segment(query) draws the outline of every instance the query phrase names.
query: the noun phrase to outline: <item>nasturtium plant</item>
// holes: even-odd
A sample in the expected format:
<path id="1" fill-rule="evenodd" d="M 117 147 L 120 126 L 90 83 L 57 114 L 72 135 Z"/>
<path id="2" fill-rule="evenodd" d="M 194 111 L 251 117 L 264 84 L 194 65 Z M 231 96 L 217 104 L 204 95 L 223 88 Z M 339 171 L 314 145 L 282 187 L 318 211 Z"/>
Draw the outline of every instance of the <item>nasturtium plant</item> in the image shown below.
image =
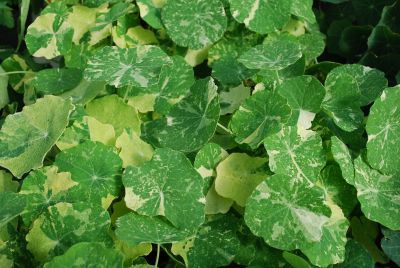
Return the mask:
<path id="1" fill-rule="evenodd" d="M 223 267 L 276 268 L 399 267 L 400 197 L 400 70 L 400 0 L 35 0 L 2 0 L 0 7 L 0 267 L 55 267 L 169 267 L 214 268 Z"/>

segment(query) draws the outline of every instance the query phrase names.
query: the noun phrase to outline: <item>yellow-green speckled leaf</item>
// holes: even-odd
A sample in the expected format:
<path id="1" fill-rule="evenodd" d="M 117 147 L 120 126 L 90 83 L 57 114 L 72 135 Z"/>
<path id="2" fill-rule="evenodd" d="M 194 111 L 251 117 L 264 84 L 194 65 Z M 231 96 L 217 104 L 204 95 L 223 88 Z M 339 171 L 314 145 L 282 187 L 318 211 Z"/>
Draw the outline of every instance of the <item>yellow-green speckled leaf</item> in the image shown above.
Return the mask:
<path id="1" fill-rule="evenodd" d="M 70 112 L 73 108 L 71 102 L 55 96 L 48 95 L 40 99 L 34 104 L 24 107 L 22 112 L 7 116 L 0 132 L 0 166 L 4 167 L 10 170 L 14 176 L 19 177 L 31 170 L 41 167 L 45 156 L 61 135 L 67 126 Z"/>

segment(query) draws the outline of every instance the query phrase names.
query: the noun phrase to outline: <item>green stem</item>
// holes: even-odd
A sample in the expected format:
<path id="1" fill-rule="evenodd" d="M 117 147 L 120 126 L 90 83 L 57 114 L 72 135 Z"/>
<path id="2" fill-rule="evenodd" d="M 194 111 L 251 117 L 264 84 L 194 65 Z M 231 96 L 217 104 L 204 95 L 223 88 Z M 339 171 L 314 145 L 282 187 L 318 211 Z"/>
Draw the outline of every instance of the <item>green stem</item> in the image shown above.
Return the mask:
<path id="1" fill-rule="evenodd" d="M 154 267 L 155 266 L 157 268 L 158 266 L 159 259 L 160 255 L 160 244 L 157 244 L 157 253 L 155 263 Z"/>
<path id="2" fill-rule="evenodd" d="M 218 128 L 219 127 L 226 132 L 230 134 L 233 134 L 232 131 L 231 131 L 227 128 L 221 124 L 219 123 L 217 123 Z"/>
<path id="3" fill-rule="evenodd" d="M 22 74 L 31 73 L 35 73 L 31 71 L 11 71 L 13 72 L 8 72 L 0 73 L 0 76 L 6 76 L 12 74 L 10 75 L 15 74 Z"/>
<path id="4" fill-rule="evenodd" d="M 178 264 L 184 267 L 185 267 L 185 264 L 180 261 L 172 254 L 164 247 L 162 245 L 161 247 L 166 253 L 170 258 Z"/>

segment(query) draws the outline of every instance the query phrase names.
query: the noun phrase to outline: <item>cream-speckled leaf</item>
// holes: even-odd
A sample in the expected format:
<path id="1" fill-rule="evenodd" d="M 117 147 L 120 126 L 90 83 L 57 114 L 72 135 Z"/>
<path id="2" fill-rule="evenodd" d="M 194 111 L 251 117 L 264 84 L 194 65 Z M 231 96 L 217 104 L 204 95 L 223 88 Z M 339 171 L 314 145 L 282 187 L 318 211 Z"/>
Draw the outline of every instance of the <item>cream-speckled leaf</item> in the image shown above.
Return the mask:
<path id="1" fill-rule="evenodd" d="M 276 173 L 286 175 L 291 177 L 293 181 L 303 182 L 306 185 L 312 186 L 318 178 L 321 169 L 325 166 L 326 160 L 325 152 L 322 145 L 321 137 L 313 131 L 289 126 L 284 128 L 279 132 L 266 138 L 264 142 L 265 147 L 269 156 L 269 165 L 272 171 Z"/>
<path id="2" fill-rule="evenodd" d="M 174 104 L 182 99 L 189 91 L 191 86 L 195 83 L 194 74 L 193 68 L 189 65 L 186 62 L 183 57 L 177 56 L 172 56 L 172 63 L 164 65 L 161 69 L 158 85 L 159 89 L 155 103 L 155 111 L 162 114 L 168 114 L 169 110 Z"/>
<path id="3" fill-rule="evenodd" d="M 115 130 L 117 136 L 121 135 L 125 128 L 129 128 L 139 135 L 140 131 L 140 121 L 137 112 L 135 108 L 125 103 L 121 98 L 116 95 L 109 95 L 92 101 L 86 105 L 86 110 L 87 114 L 95 118 L 99 121 L 105 124 L 109 124 L 113 126 Z"/>
<path id="4" fill-rule="evenodd" d="M 310 243 L 320 242 L 323 234 L 323 226 L 328 222 L 331 212 L 328 206 L 324 204 L 325 196 L 323 190 L 317 187 L 310 187 L 302 182 L 286 175 L 276 174 L 264 181 L 254 190 L 247 203 L 244 216 L 246 224 L 255 235 L 260 236 L 271 246 L 277 248 L 285 250 L 292 250 L 305 247 L 310 245 Z"/>
<path id="5" fill-rule="evenodd" d="M 0 204 L 1 208 L 0 213 L 0 228 L 6 225 L 7 223 L 15 218 L 21 214 L 24 210 L 27 203 L 26 200 L 25 196 L 22 196 L 16 193 L 10 192 L 0 192 Z"/>
<path id="6" fill-rule="evenodd" d="M 291 1 L 285 0 L 229 0 L 231 13 L 234 19 L 241 23 L 244 23 L 246 27 L 253 31 L 263 34 L 274 32 L 284 26 L 288 22 L 290 17 Z"/>
<path id="7" fill-rule="evenodd" d="M 253 148 L 257 148 L 262 142 L 266 136 L 276 133 L 280 130 L 283 124 L 287 122 L 291 115 L 291 110 L 285 99 L 276 93 L 272 93 L 269 91 L 265 90 L 256 93 L 244 101 L 244 102 L 234 114 L 229 124 L 231 129 L 236 136 L 235 140 L 241 144 L 243 143 L 248 144 Z"/>
<path id="8" fill-rule="evenodd" d="M 235 201 L 240 206 L 244 207 L 248 198 L 259 183 L 266 179 L 268 175 L 266 174 L 267 164 L 267 158 L 253 157 L 243 153 L 233 153 L 219 163 L 216 169 L 217 173 L 217 176 L 215 180 L 215 189 L 218 194 L 226 198 L 229 198 Z"/>
<path id="9" fill-rule="evenodd" d="M 181 255 L 184 260 L 187 267 L 200 268 L 206 267 L 209 268 L 215 268 L 229 265 L 234 259 L 240 248 L 240 242 L 236 234 L 239 227 L 238 220 L 232 216 L 226 215 L 207 223 L 200 227 L 195 236 L 188 239 L 188 240 L 173 244 L 171 251 L 176 255 Z"/>
<path id="10" fill-rule="evenodd" d="M 172 62 L 171 59 L 159 47 L 148 45 L 135 47 L 126 49 L 115 47 L 104 47 L 94 52 L 93 56 L 90 57 L 88 61 L 88 65 L 84 72 L 84 77 L 89 81 L 105 81 L 109 84 L 118 87 L 129 85 L 145 88 L 157 85 L 162 65 Z"/>
<path id="11" fill-rule="evenodd" d="M 25 106 L 21 112 L 10 115 L 6 118 L 0 132 L 0 165 L 10 170 L 14 176 L 19 178 L 25 173 L 32 169 L 41 167 L 45 156 L 61 135 L 67 126 L 70 112 L 73 108 L 70 101 L 64 100 L 61 98 L 49 95 L 37 100 L 35 104 Z"/>
<path id="12" fill-rule="evenodd" d="M 267 43 L 255 46 L 241 55 L 238 60 L 249 69 L 268 69 L 277 71 L 285 68 L 293 64 L 302 57 L 302 53 L 300 44 L 290 41 L 286 39 L 276 39 Z"/>
<path id="13" fill-rule="evenodd" d="M 227 26 L 227 19 L 223 5 L 219 0 L 169 0 L 163 8 L 162 11 L 162 21 L 170 38 L 178 45 L 184 47 L 188 47 L 192 49 L 199 49 L 211 45 L 220 39 L 223 35 Z"/>
<path id="14" fill-rule="evenodd" d="M 400 185 L 399 174 L 393 175 L 384 175 L 377 171 L 371 168 L 363 161 L 361 157 L 354 160 L 355 168 L 355 176 L 354 180 L 358 199 L 361 204 L 361 209 L 366 217 L 371 220 L 375 221 L 393 230 L 400 230 L 400 224 L 399 216 L 400 208 Z"/>
<path id="15" fill-rule="evenodd" d="M 354 185 L 354 166 L 352 157 L 349 150 L 345 144 L 338 138 L 336 136 L 332 136 L 331 139 L 331 148 L 333 157 L 335 161 L 339 164 L 342 174 L 343 178 L 345 179 L 348 184 Z"/>
<path id="16" fill-rule="evenodd" d="M 24 180 L 19 194 L 25 196 L 27 201 L 26 213 L 22 217 L 24 223 L 28 226 L 44 211 L 51 205 L 64 200 L 73 201 L 79 201 L 76 199 L 71 199 L 68 195 L 71 188 L 78 184 L 78 183 L 72 180 L 70 172 L 62 172 L 58 173 L 57 167 L 53 166 L 48 167 L 44 167 L 38 170 L 32 171 L 29 174 Z"/>
<path id="17" fill-rule="evenodd" d="M 177 242 L 182 240 L 191 235 L 191 233 L 186 230 L 177 228 L 170 223 L 160 217 L 153 217 L 135 214 L 136 213 L 130 213 L 123 216 L 118 219 L 116 225 L 117 225 L 116 234 L 119 239 L 131 246 L 135 246 L 144 243 L 155 243 L 160 244 Z"/>
<path id="18" fill-rule="evenodd" d="M 123 178 L 123 183 L 125 187 L 125 200 L 127 207 L 137 212 L 142 215 L 151 216 L 164 216 L 174 225 L 179 228 L 194 230 L 204 222 L 204 209 L 203 180 L 191 164 L 184 154 L 167 148 L 164 148 L 156 150 L 151 161 L 145 163 L 138 167 L 128 167 L 125 171 Z"/>
<path id="19" fill-rule="evenodd" d="M 85 242 L 81 242 L 74 245 L 67 250 L 62 256 L 58 256 L 54 258 L 49 262 L 44 265 L 44 268 L 82 268 L 86 267 L 111 268 L 121 268 L 123 264 L 124 259 L 122 254 L 118 251 L 114 249 L 105 247 L 102 243 Z"/>
<path id="20" fill-rule="evenodd" d="M 325 95 L 325 90 L 323 86 L 317 79 L 312 76 L 299 76 L 297 77 L 288 79 L 283 81 L 277 88 L 278 93 L 287 99 L 288 103 L 292 110 L 291 122 L 303 127 L 303 128 L 307 129 L 311 127 L 311 123 L 314 118 L 316 113 L 320 112 L 321 104 Z"/>
<path id="21" fill-rule="evenodd" d="M 161 10 L 164 5 L 165 5 L 166 1 L 167 0 L 137 0 L 136 3 L 139 9 L 141 18 L 148 24 L 152 27 L 156 29 L 159 29 L 163 28 L 162 22 L 161 19 Z"/>
<path id="22" fill-rule="evenodd" d="M 60 15 L 53 13 L 46 13 L 36 18 L 34 22 L 27 28 L 27 32 L 25 38 L 26 45 L 31 54 L 36 57 L 44 57 L 47 59 L 51 59 L 66 53 L 71 49 L 74 31 L 72 27 L 65 23 Z"/>
<path id="23" fill-rule="evenodd" d="M 123 162 L 123 168 L 130 166 L 139 166 L 145 162 L 150 160 L 153 155 L 153 150 L 152 146 L 141 140 L 139 136 L 134 132 L 127 129 L 117 138 L 115 145 L 120 151 L 119 155 Z"/>
<path id="24" fill-rule="evenodd" d="M 122 172 L 122 162 L 113 149 L 101 143 L 95 143 L 89 141 L 63 151 L 56 156 L 55 165 L 59 168 L 59 172 L 71 172 L 71 178 L 76 184 L 74 188 L 70 190 L 70 197 L 74 200 L 88 201 L 102 206 L 107 209 L 113 199 L 119 195 L 122 186 L 120 177 Z"/>
<path id="25" fill-rule="evenodd" d="M 314 15 L 312 7 L 313 7 L 313 0 L 291 0 L 291 6 L 290 10 L 292 14 L 307 21 L 311 24 L 314 24 L 316 21 L 315 15 Z"/>
<path id="26" fill-rule="evenodd" d="M 108 242 L 110 239 L 108 232 L 110 221 L 108 212 L 100 207 L 92 204 L 78 202 L 80 203 L 58 203 L 50 207 L 43 212 L 40 217 L 35 220 L 29 232 L 26 237 L 28 250 L 32 253 L 37 260 L 42 261 L 48 261 L 54 256 L 63 254 L 70 247 L 79 242 Z"/>
<path id="27" fill-rule="evenodd" d="M 371 108 L 366 127 L 368 135 L 367 150 L 367 154 L 369 163 L 373 168 L 377 169 L 386 174 L 400 174 L 400 157 L 398 157 L 398 148 L 400 133 L 400 86 L 389 88 L 384 91 L 379 99 L 377 99 Z"/>
<path id="28" fill-rule="evenodd" d="M 217 88 L 212 78 L 199 79 L 192 87 L 188 95 L 178 103 L 172 107 L 168 115 L 161 119 L 149 122 L 143 126 L 145 126 L 144 132 L 153 139 L 157 141 L 162 147 L 169 147 L 179 151 L 188 152 L 194 151 L 199 149 L 210 140 L 214 133 L 218 122 L 220 112 L 219 99 Z"/>

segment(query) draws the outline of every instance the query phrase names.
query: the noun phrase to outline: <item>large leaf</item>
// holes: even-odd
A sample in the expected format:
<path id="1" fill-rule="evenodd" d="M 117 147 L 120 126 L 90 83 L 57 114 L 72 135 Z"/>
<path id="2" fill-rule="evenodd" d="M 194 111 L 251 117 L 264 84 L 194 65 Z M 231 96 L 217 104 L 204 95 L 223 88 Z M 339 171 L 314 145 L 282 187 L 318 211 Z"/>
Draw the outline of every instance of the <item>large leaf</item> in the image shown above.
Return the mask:
<path id="1" fill-rule="evenodd" d="M 70 101 L 54 96 L 46 96 L 40 99 L 34 104 L 29 106 L 25 106 L 21 112 L 8 116 L 5 121 L 0 132 L 0 165 L 10 170 L 14 176 L 19 177 L 30 170 L 41 167 L 45 156 L 61 135 L 65 129 L 68 123 L 69 114 L 73 107 Z"/>

